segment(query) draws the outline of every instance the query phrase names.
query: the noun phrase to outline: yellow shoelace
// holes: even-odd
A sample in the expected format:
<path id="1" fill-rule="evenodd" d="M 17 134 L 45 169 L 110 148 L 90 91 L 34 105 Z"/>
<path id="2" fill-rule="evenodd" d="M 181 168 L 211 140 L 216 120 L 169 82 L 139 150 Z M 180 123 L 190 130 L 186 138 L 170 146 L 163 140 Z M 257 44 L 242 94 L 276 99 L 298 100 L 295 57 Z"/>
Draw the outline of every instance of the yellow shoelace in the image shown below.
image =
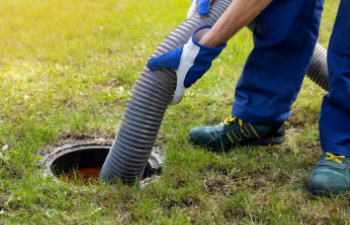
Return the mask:
<path id="1" fill-rule="evenodd" d="M 248 128 L 244 125 L 243 124 L 243 120 L 236 117 L 229 117 L 225 119 L 224 122 L 221 123 L 221 126 L 224 127 L 224 125 L 229 125 L 238 121 L 239 126 L 241 131 L 244 136 L 249 137 L 250 135 Z M 260 137 L 251 123 L 246 123 L 251 129 L 257 138 L 260 139 Z M 234 136 L 235 136 L 238 141 L 239 141 L 242 139 L 238 137 L 237 136 L 232 130 Z M 232 143 L 233 141 L 229 135 L 227 134 Z"/>
<path id="2" fill-rule="evenodd" d="M 237 121 L 237 119 L 240 126 L 241 128 L 243 124 L 243 121 L 240 119 L 236 117 L 229 117 L 225 119 L 224 122 L 221 123 L 222 126 L 226 125 L 230 125 L 230 123 L 233 123 Z"/>
<path id="3" fill-rule="evenodd" d="M 328 160 L 329 160 L 342 164 L 340 163 L 344 163 L 340 160 L 338 159 L 345 158 L 346 158 L 344 155 L 336 156 L 329 152 L 326 152 L 326 153 L 329 157 L 323 159 Z"/>

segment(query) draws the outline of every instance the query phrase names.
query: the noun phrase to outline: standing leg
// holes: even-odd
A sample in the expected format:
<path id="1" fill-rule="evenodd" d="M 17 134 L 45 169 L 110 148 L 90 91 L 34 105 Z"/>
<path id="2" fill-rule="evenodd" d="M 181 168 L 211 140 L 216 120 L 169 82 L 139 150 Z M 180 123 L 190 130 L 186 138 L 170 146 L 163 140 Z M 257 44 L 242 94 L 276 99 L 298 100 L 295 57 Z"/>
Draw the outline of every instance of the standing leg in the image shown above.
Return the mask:
<path id="1" fill-rule="evenodd" d="M 350 174 L 349 176 L 350 156 L 350 13 L 350 0 L 342 0 L 339 7 L 338 13 L 329 45 L 328 54 L 329 79 L 330 91 L 325 96 L 323 100 L 321 114 L 319 123 L 321 143 L 322 148 L 325 152 L 317 166 L 309 178 L 309 190 L 315 194 L 336 193 L 349 190 Z"/>
<path id="2" fill-rule="evenodd" d="M 235 98 L 231 115 L 256 124 L 274 125 L 283 123 L 290 115 L 291 104 L 295 101 L 300 88 L 305 74 L 310 63 L 318 35 L 320 19 L 324 0 L 275 0 L 256 18 L 256 26 L 253 32 L 254 44 L 254 48 L 249 57 L 245 65 L 242 75 L 237 83 Z"/>
<path id="3" fill-rule="evenodd" d="M 330 91 L 324 98 L 322 106 L 322 111 L 319 126 L 320 128 L 321 142 L 323 150 L 336 153 L 350 157 L 350 0 L 343 0 L 341 3 L 329 46 L 328 55 L 329 77 Z"/>
<path id="4" fill-rule="evenodd" d="M 247 60 L 246 64 L 237 86 L 232 116 L 217 126 L 198 127 L 191 130 L 189 134 L 189 140 L 195 144 L 205 145 L 214 149 L 226 149 L 240 145 L 258 145 L 279 144 L 284 141 L 284 129 L 283 122 L 289 117 L 291 105 L 295 101 L 311 59 L 317 39 L 321 14 L 324 0 L 275 0 L 255 19 L 256 25 L 253 32 L 254 48 Z"/>

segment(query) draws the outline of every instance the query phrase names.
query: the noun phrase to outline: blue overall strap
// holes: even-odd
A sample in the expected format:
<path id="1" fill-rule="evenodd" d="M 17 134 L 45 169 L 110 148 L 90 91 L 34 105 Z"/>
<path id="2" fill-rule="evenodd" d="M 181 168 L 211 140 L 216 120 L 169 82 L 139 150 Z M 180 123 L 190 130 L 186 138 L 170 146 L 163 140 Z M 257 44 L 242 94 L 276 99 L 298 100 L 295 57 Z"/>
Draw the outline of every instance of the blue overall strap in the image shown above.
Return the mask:
<path id="1" fill-rule="evenodd" d="M 320 134 L 322 149 L 325 151 L 336 153 L 350 157 L 350 0 L 342 0 L 339 7 L 338 13 L 329 44 L 328 55 L 329 78 L 330 92 L 325 96 L 323 100 L 320 120 L 319 122 Z"/>
<path id="2" fill-rule="evenodd" d="M 311 59 L 318 35 L 320 19 L 323 6 L 323 0 L 274 0 L 268 7 L 264 9 L 256 19 L 256 26 L 253 32 L 254 44 L 254 48 L 248 58 L 236 88 L 235 98 L 233 106 L 232 115 L 252 123 L 261 124 L 272 125 L 281 123 L 289 117 L 292 103 L 295 101 Z"/>

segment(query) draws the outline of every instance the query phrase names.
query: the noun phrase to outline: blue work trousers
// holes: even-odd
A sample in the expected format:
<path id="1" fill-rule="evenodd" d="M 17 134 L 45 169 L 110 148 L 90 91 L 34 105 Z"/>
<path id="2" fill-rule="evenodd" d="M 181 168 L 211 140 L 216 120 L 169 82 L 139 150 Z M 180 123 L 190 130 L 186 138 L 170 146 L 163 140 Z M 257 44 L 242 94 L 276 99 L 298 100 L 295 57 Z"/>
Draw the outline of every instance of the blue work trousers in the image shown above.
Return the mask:
<path id="1" fill-rule="evenodd" d="M 327 59 L 328 63 L 330 91 L 323 99 L 319 124 L 322 150 L 336 153 L 350 157 L 350 0 L 342 0 L 338 9 L 338 13 L 329 44 Z"/>
<path id="2" fill-rule="evenodd" d="M 311 60 L 314 48 L 317 40 L 324 0 L 274 0 L 256 19 L 256 26 L 253 32 L 254 48 L 248 58 L 236 88 L 235 98 L 231 115 L 256 124 L 278 125 L 284 122 L 290 115 L 291 105 L 296 99 Z M 330 91 L 324 98 L 321 111 L 320 128 L 321 143 L 323 150 L 350 156 L 350 12 L 350 0 L 342 0 L 330 42 L 328 56 Z"/>

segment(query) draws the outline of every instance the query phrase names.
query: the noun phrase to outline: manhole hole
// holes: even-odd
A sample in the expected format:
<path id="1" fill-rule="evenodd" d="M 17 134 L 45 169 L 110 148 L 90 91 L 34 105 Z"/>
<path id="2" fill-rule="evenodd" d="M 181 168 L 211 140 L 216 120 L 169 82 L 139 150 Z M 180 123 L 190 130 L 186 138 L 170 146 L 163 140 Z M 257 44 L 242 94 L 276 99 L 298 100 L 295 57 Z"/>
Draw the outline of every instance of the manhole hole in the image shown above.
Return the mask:
<path id="1" fill-rule="evenodd" d="M 108 154 L 112 144 L 108 143 L 85 143 L 81 144 L 67 144 L 55 149 L 48 154 L 44 156 L 44 161 L 43 159 L 45 175 L 52 176 L 63 181 L 68 182 L 88 184 L 89 183 L 99 181 L 99 175 L 103 164 Z M 162 156 L 155 150 L 153 150 L 149 159 L 146 165 L 142 180 L 148 180 L 156 175 L 160 174 L 162 166 Z"/>

